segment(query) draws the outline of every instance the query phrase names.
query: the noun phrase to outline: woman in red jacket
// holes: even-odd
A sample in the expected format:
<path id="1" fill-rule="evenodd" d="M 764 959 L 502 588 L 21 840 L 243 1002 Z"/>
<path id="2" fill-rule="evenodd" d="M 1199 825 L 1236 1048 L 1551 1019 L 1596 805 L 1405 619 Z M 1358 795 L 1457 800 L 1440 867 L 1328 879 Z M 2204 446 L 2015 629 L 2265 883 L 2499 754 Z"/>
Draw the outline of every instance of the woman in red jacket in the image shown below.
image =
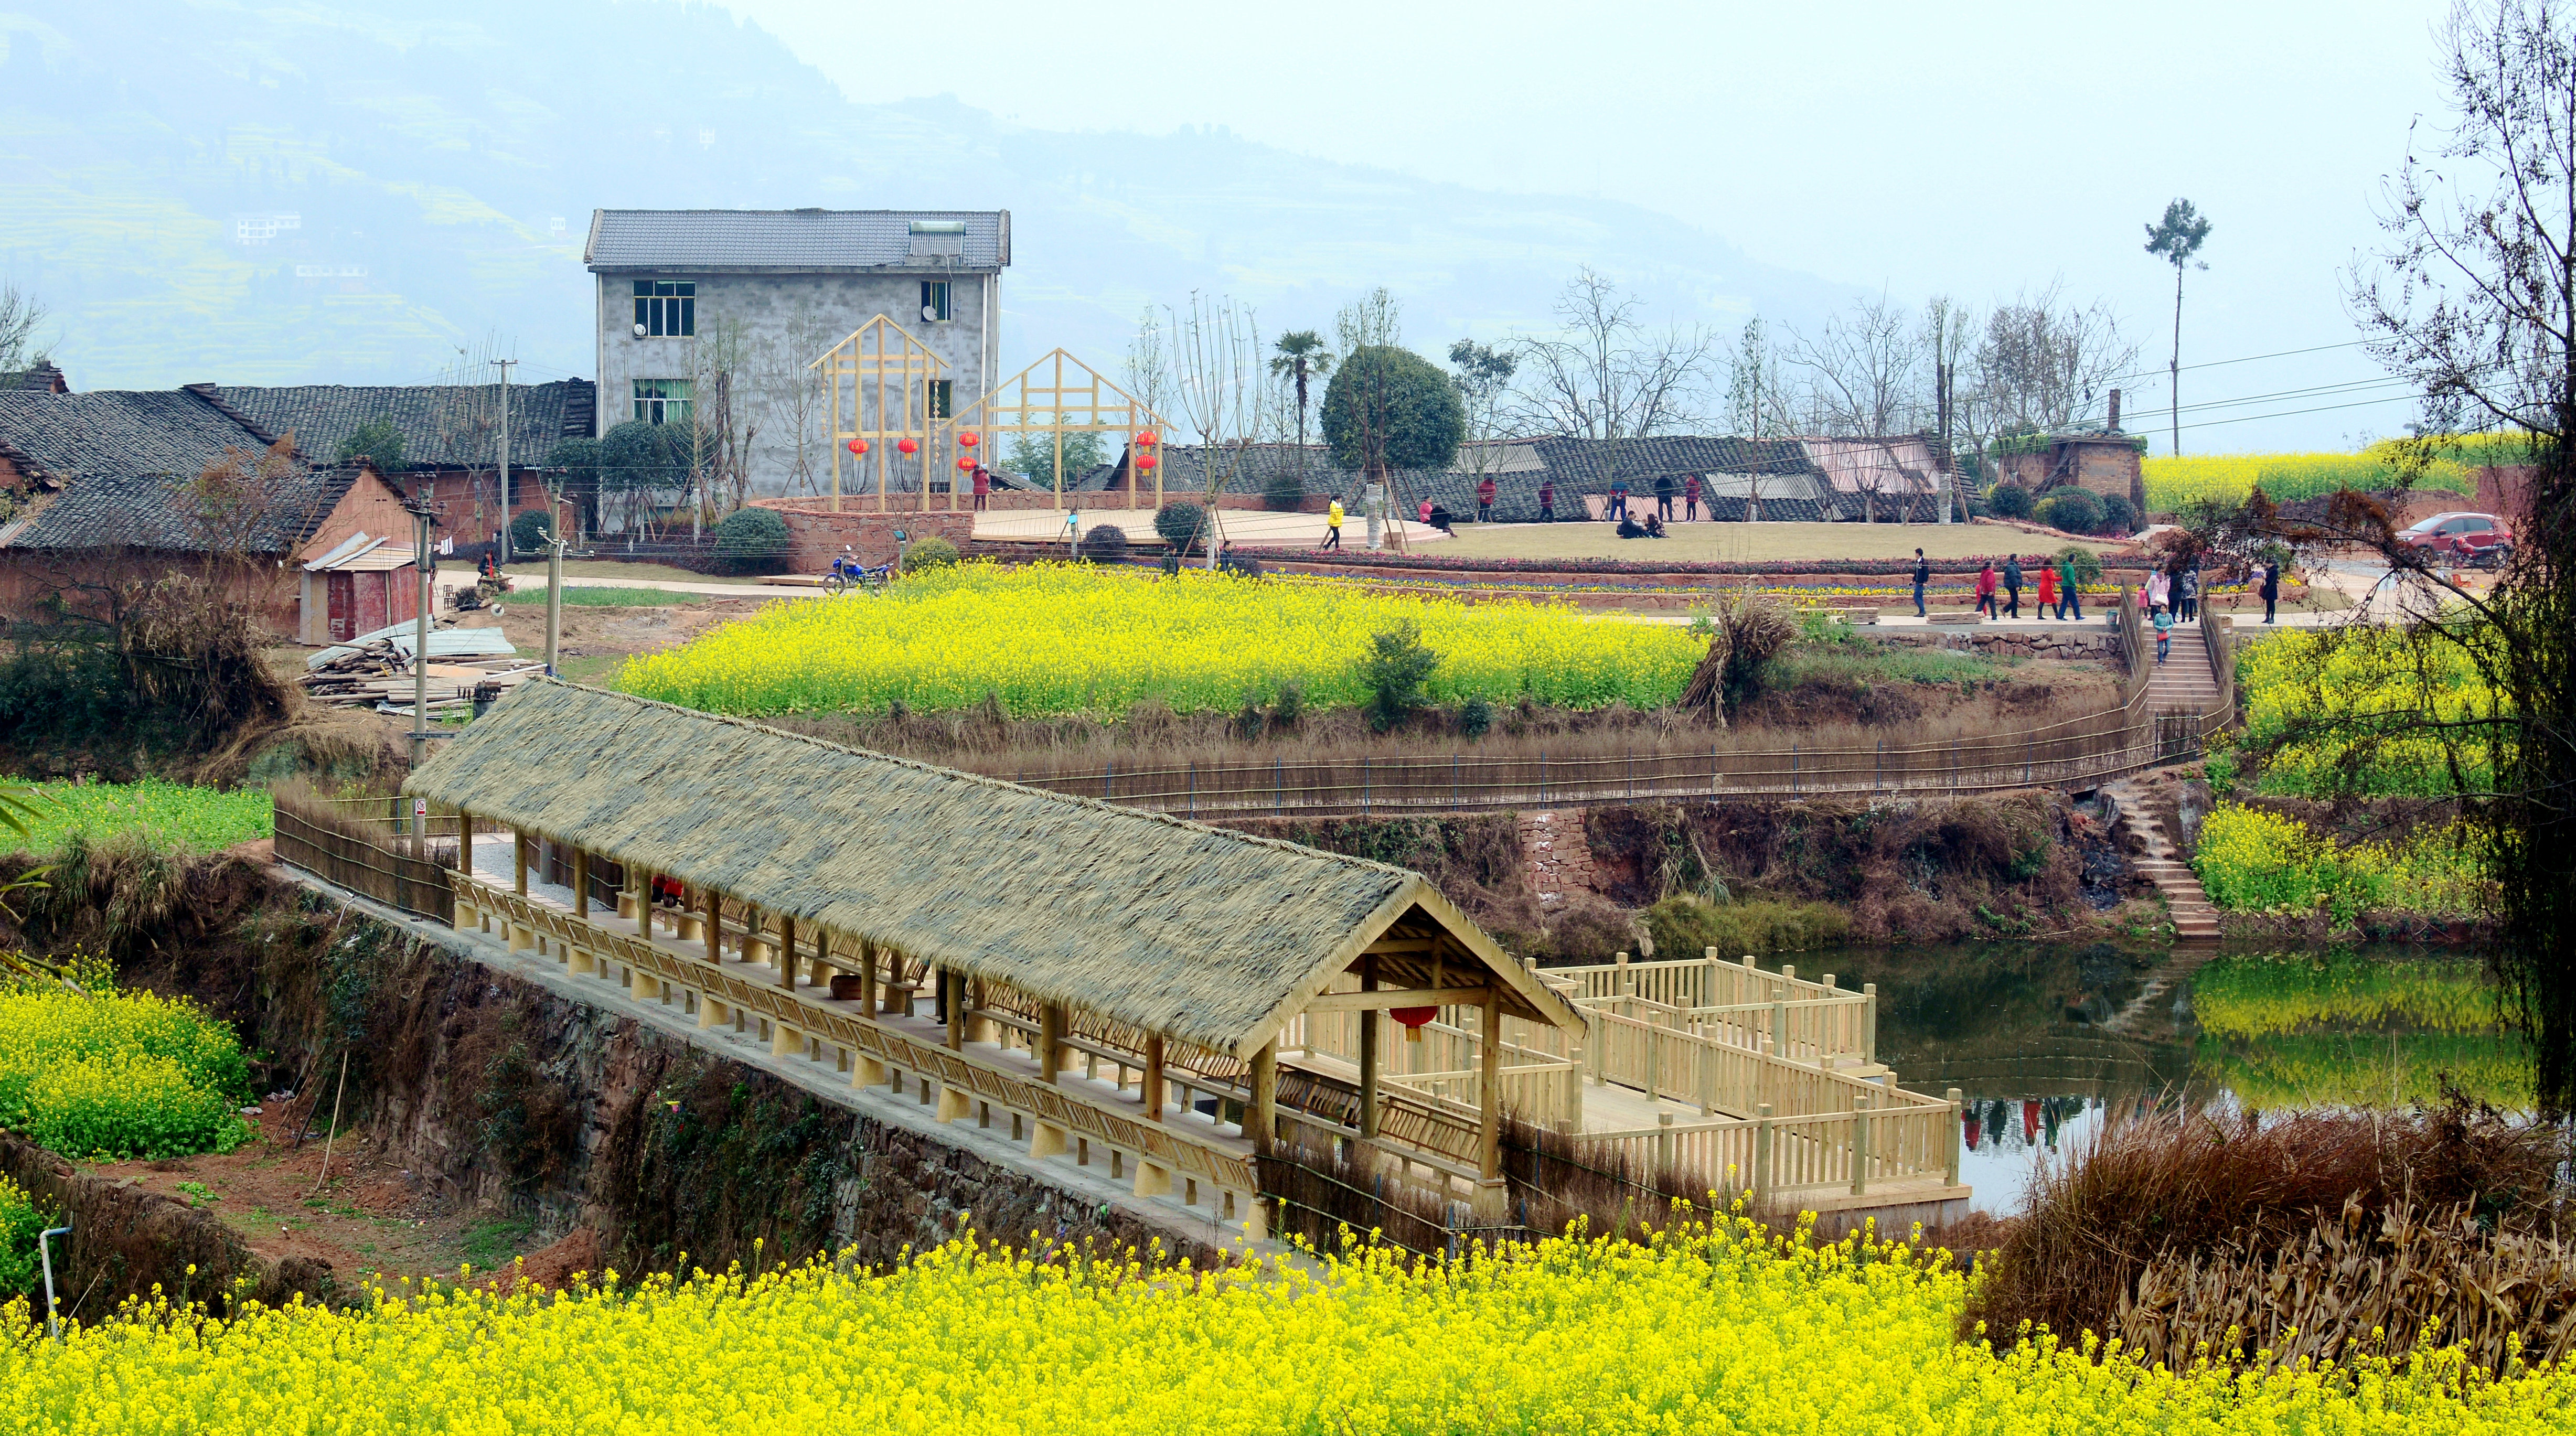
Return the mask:
<path id="1" fill-rule="evenodd" d="M 1975 586 L 1977 611 L 1990 618 L 1999 618 L 1996 602 L 1996 594 L 1999 582 L 1997 573 L 1990 559 L 1982 569 Z"/>
<path id="2" fill-rule="evenodd" d="M 2057 617 L 2062 619 L 2064 615 L 2058 592 L 2059 578 L 2052 559 L 2044 559 L 2040 570 L 2036 613 L 2044 617 L 2048 615 L 2053 605 L 2058 605 Z"/>

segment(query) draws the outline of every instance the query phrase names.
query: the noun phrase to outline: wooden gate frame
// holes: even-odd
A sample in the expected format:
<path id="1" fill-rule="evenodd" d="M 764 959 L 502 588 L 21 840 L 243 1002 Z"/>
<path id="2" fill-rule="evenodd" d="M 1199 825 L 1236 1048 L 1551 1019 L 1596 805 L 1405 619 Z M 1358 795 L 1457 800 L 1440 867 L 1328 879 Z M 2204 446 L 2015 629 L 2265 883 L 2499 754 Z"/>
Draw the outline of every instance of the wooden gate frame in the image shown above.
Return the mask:
<path id="1" fill-rule="evenodd" d="M 929 383 L 947 377 L 951 366 L 901 325 L 880 313 L 809 364 L 827 389 L 827 425 L 832 459 L 831 509 L 841 511 L 842 461 L 849 439 L 869 440 L 873 453 L 859 457 L 858 473 L 866 474 L 868 457 L 875 459 L 877 512 L 887 512 L 887 495 L 895 469 L 894 443 L 910 437 L 919 447 L 922 479 L 920 509 L 928 510 L 930 462 L 937 446 L 932 441 L 934 421 L 928 415 Z M 874 380 L 876 427 L 861 427 L 869 413 L 869 381 Z M 843 381 L 849 383 L 849 429 L 842 426 Z M 899 394 L 891 405 L 888 391 L 890 375 Z"/>
<path id="2" fill-rule="evenodd" d="M 966 448 L 957 442 L 959 434 L 973 431 L 979 435 L 1048 432 L 1055 434 L 1054 508 L 1063 509 L 1062 432 L 1125 432 L 1132 456 L 1137 433 L 1151 431 L 1165 438 L 1154 449 L 1167 449 L 1170 426 L 1166 419 L 1066 349 L 1057 347 L 941 423 L 936 448 L 943 463 L 953 470 L 956 456 Z M 1164 496 L 1159 457 L 1154 472 L 1154 509 L 1160 510 Z M 1137 482 L 1135 466 L 1128 464 L 1128 507 L 1136 508 Z M 1030 383 L 1042 368 L 1049 369 L 1047 385 Z M 1074 383 L 1067 383 L 1066 365 L 1080 371 Z M 1080 422 L 1069 421 L 1068 414 L 1088 415 Z M 1031 422 L 1034 414 L 1046 414 L 1047 422 Z M 956 507 L 953 485 L 950 508 Z"/>

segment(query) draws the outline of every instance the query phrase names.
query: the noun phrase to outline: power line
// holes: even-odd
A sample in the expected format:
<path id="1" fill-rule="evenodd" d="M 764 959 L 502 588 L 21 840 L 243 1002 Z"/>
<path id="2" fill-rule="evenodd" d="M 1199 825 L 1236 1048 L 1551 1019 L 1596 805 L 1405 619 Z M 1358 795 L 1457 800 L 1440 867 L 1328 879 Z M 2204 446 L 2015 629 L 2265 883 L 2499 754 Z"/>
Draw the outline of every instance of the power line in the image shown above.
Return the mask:
<path id="1" fill-rule="evenodd" d="M 2364 339 L 2332 344 L 2183 365 L 2179 369 L 2185 372 L 2285 357 L 2359 347 L 2376 341 Z M 2175 371 L 2159 368 L 2116 375 L 2097 382 L 2103 384 L 2135 378 L 2164 376 Z"/>

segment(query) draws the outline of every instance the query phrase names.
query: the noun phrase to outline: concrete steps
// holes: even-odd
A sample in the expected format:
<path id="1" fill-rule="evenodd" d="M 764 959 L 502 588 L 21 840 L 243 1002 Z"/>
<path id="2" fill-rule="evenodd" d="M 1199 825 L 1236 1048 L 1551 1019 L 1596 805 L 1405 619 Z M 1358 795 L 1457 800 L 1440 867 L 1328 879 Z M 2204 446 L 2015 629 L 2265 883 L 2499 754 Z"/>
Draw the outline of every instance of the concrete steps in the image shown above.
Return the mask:
<path id="1" fill-rule="evenodd" d="M 2195 943 L 2216 942 L 2221 936 L 2219 914 L 2192 870 L 2144 810 L 2143 795 L 2126 780 L 2106 785 L 2104 790 L 2118 806 L 2117 831 L 2135 835 L 2146 850 L 2132 859 L 2132 866 L 2151 881 L 2165 901 L 2179 941 Z M 2202 675 L 2206 678 L 2206 664 L 2201 665 Z"/>

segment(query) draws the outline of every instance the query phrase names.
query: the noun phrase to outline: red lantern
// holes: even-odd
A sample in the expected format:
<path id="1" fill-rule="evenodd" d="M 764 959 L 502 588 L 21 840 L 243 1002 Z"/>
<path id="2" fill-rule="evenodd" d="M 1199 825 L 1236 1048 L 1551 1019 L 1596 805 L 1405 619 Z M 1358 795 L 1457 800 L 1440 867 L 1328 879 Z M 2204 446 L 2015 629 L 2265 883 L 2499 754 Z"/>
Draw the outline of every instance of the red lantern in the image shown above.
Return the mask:
<path id="1" fill-rule="evenodd" d="M 847 449 L 854 455 L 865 455 L 869 450 L 869 443 L 863 438 L 853 438 L 847 442 Z"/>
<path id="2" fill-rule="evenodd" d="M 1152 471 L 1157 465 L 1157 459 L 1149 454 L 1137 457 L 1134 462 L 1138 469 L 1144 471 Z"/>
<path id="3" fill-rule="evenodd" d="M 1136 446 L 1142 448 L 1153 448 L 1158 442 L 1157 435 L 1149 429 L 1138 432 L 1133 441 Z"/>
<path id="4" fill-rule="evenodd" d="M 960 433 L 957 438 L 957 443 L 962 447 L 972 449 L 978 445 L 979 439 L 975 433 L 970 431 Z"/>
<path id="5" fill-rule="evenodd" d="M 899 440 L 897 447 L 899 452 L 905 455 L 912 455 L 918 451 L 918 444 L 910 437 Z"/>
<path id="6" fill-rule="evenodd" d="M 1406 1028 L 1405 1037 L 1406 1042 L 1421 1042 L 1420 1028 L 1436 1018 L 1438 1009 L 1433 1007 L 1390 1008 L 1388 1016 Z"/>
<path id="7" fill-rule="evenodd" d="M 961 471 L 971 471 L 975 462 L 971 456 L 961 455 L 955 461 L 956 468 Z"/>

